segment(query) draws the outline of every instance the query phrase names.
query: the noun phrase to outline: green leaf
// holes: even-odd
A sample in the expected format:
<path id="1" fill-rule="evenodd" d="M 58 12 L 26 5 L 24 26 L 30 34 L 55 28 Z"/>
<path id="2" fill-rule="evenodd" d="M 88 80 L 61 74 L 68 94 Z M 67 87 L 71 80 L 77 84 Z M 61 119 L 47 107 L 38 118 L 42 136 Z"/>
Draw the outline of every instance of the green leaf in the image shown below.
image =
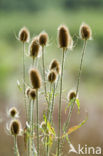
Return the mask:
<path id="1" fill-rule="evenodd" d="M 71 99 L 65 109 L 65 114 L 67 110 L 75 101 L 75 99 L 72 99 L 72 101 Z"/>
<path id="2" fill-rule="evenodd" d="M 76 99 L 76 103 L 78 108 L 78 112 L 80 112 L 80 103 L 79 99 Z"/>
<path id="3" fill-rule="evenodd" d="M 44 112 L 43 117 L 46 124 L 47 119 L 45 114 Z"/>
<path id="4" fill-rule="evenodd" d="M 54 129 L 48 121 L 47 123 L 47 127 L 49 131 L 49 133 L 53 135 L 54 137 L 56 135 Z"/>

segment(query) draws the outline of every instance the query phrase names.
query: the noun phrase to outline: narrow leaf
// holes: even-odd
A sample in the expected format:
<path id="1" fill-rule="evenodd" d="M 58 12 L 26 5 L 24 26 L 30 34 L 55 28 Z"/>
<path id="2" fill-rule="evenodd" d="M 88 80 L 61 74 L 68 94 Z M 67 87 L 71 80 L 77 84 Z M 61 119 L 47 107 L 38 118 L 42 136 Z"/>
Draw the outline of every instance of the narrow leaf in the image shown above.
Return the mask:
<path id="1" fill-rule="evenodd" d="M 88 118 L 88 117 L 79 124 L 70 128 L 69 129 L 67 133 L 62 136 L 63 137 L 65 137 L 70 134 L 77 130 L 86 123 L 86 122 Z"/>
<path id="2" fill-rule="evenodd" d="M 78 112 L 80 112 L 80 103 L 79 99 L 76 99 L 76 103 L 78 108 Z"/>
<path id="3" fill-rule="evenodd" d="M 65 109 L 65 114 L 67 110 L 73 103 L 74 103 L 75 99 L 72 99 L 72 101 L 71 99 Z"/>

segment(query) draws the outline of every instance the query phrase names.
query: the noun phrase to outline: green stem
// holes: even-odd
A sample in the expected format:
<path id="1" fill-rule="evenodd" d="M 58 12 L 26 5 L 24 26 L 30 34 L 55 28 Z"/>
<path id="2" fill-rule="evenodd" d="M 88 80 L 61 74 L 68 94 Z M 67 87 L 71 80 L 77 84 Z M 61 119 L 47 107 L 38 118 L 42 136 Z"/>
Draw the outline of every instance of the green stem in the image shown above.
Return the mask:
<path id="1" fill-rule="evenodd" d="M 52 83 L 50 83 L 50 87 L 49 98 L 48 108 L 47 115 L 46 128 L 47 130 L 47 123 L 49 119 L 50 113 L 50 109 L 51 99 L 51 95 Z M 49 156 L 49 145 L 48 144 L 49 140 L 49 136 L 47 134 L 47 156 Z"/>
<path id="2" fill-rule="evenodd" d="M 78 77 L 76 91 L 76 96 L 77 96 L 79 88 L 80 80 L 80 78 L 82 70 L 83 60 L 85 52 L 87 42 L 88 41 L 84 40 L 83 50 L 82 51 L 82 55 L 81 59 L 79 72 Z"/>
<path id="3" fill-rule="evenodd" d="M 34 143 L 34 100 L 30 100 L 29 113 L 29 123 L 30 127 L 29 132 L 30 136 L 28 140 L 28 156 L 33 156 L 34 154 L 35 152 L 36 154 L 36 151 Z"/>
<path id="4" fill-rule="evenodd" d="M 29 156 L 32 156 L 32 100 L 30 100 L 29 107 L 29 127 L 30 125 L 29 134 L 30 135 L 29 138 L 28 143 L 29 141 L 28 146 Z"/>
<path id="5" fill-rule="evenodd" d="M 25 89 L 25 43 L 23 43 L 23 90 L 24 98 L 24 102 L 26 113 L 26 119 L 27 117 L 27 107 L 26 102 Z"/>
<path id="6" fill-rule="evenodd" d="M 48 113 L 47 118 L 47 122 L 50 118 L 50 112 L 51 100 L 51 95 L 52 87 L 52 83 L 50 83 L 50 88 L 49 97 L 48 110 L 47 115 Z"/>
<path id="7" fill-rule="evenodd" d="M 32 150 L 31 148 L 32 152 L 32 156 L 33 155 L 33 151 L 34 141 L 34 100 L 32 100 L 31 107 L 31 133 L 32 145 Z"/>
<path id="8" fill-rule="evenodd" d="M 81 59 L 80 64 L 79 70 L 77 83 L 76 92 L 76 98 L 77 97 L 79 89 L 80 79 L 81 74 L 82 70 L 83 60 L 86 48 L 87 41 L 85 39 L 84 42 L 83 46 Z M 67 118 L 67 122 L 66 122 L 64 130 L 66 131 L 68 127 L 70 122 L 71 116 L 74 106 L 76 99 L 75 97 L 75 99 L 70 108 L 70 110 Z"/>
<path id="9" fill-rule="evenodd" d="M 61 106 L 62 92 L 62 86 L 63 74 L 64 64 L 64 60 L 65 52 L 63 47 L 63 51 L 62 62 L 61 71 L 60 84 L 60 93 L 59 102 L 59 106 L 58 119 L 59 124 L 58 135 L 58 156 L 60 155 L 60 142 L 61 128 Z"/>
<path id="10" fill-rule="evenodd" d="M 49 136 L 47 136 L 47 156 L 49 156 L 49 147 L 48 143 L 49 139 Z"/>
<path id="11" fill-rule="evenodd" d="M 44 85 L 45 97 L 48 104 L 47 93 L 46 85 L 45 72 L 45 64 L 44 51 L 44 46 L 42 46 L 42 60 L 43 72 L 43 77 Z"/>
<path id="12" fill-rule="evenodd" d="M 53 115 L 54 105 L 55 93 L 55 84 L 54 82 L 53 90 L 53 94 L 51 107 L 50 112 L 50 123 L 54 122 L 53 121 Z"/>
<path id="13" fill-rule="evenodd" d="M 38 90 L 36 90 L 36 110 L 37 122 L 37 156 L 39 156 L 39 114 L 38 109 L 39 111 L 38 106 Z"/>
<path id="14" fill-rule="evenodd" d="M 32 138 L 33 138 L 34 126 L 34 100 L 32 100 Z"/>
<path id="15" fill-rule="evenodd" d="M 14 136 L 14 155 L 16 156 L 20 156 L 17 143 L 17 136 Z"/>
<path id="16" fill-rule="evenodd" d="M 31 106 L 31 100 L 29 99 L 28 112 L 28 123 L 30 127 L 30 114 L 31 110 L 30 112 Z M 28 156 L 30 156 L 30 137 L 28 137 Z M 29 132 L 30 134 L 30 130 L 29 128 Z"/>
<path id="17" fill-rule="evenodd" d="M 57 83 L 56 84 L 55 89 L 59 88 L 58 87 L 59 82 L 60 78 L 60 75 L 58 75 Z"/>

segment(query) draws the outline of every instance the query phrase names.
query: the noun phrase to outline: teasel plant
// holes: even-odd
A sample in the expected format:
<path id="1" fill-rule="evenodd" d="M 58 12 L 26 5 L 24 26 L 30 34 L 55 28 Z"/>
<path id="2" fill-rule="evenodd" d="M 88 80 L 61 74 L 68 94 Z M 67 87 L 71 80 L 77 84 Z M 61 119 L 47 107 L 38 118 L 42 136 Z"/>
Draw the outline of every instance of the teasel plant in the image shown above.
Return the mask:
<path id="1" fill-rule="evenodd" d="M 71 49 L 72 45 L 73 47 L 73 42 L 70 34 L 68 29 L 65 25 L 61 25 L 58 29 L 58 36 L 59 48 L 63 49 L 62 50 L 62 57 L 61 68 L 60 83 L 60 88 L 59 99 L 58 118 L 58 126 L 59 124 L 58 133 L 58 142 L 57 155 L 60 156 L 60 149 L 61 133 L 61 113 L 62 97 L 62 91 L 63 81 L 64 67 L 65 55 L 68 49 Z"/>
<path id="2" fill-rule="evenodd" d="M 23 78 L 23 87 L 24 101 L 26 113 L 26 118 L 27 116 L 27 106 L 26 102 L 25 89 L 26 91 L 25 83 L 26 85 L 25 79 L 25 75 L 26 77 L 25 72 L 25 44 L 29 42 L 30 38 L 30 34 L 28 29 L 25 27 L 21 28 L 21 30 L 19 32 L 18 38 L 20 42 L 21 42 L 23 46 L 22 55 L 22 60 L 23 68 L 22 66 Z"/>
<path id="3" fill-rule="evenodd" d="M 31 68 L 30 71 L 30 78 L 33 90 L 34 89 L 35 89 L 36 101 L 36 119 L 37 121 L 36 122 L 37 126 L 36 124 L 37 130 L 37 156 L 41 155 L 38 153 L 40 153 L 39 149 L 40 151 L 39 147 L 40 149 L 39 144 L 39 107 L 38 103 L 39 105 L 38 100 L 38 90 L 40 89 L 41 85 L 41 78 L 40 74 L 38 70 L 34 68 Z M 33 125 L 32 126 L 33 128 Z"/>
<path id="4" fill-rule="evenodd" d="M 82 54 L 81 57 L 79 69 L 77 81 L 76 90 L 75 92 L 71 92 L 70 95 L 71 97 L 71 93 L 73 95 L 74 94 L 75 95 L 70 105 L 70 109 L 68 115 L 66 123 L 64 125 L 64 129 L 65 133 L 68 127 L 70 122 L 71 116 L 75 103 L 77 103 L 78 107 L 81 107 L 78 105 L 80 105 L 78 97 L 79 88 L 80 80 L 82 69 L 84 57 L 86 49 L 87 41 L 92 39 L 92 31 L 89 25 L 88 25 L 84 23 L 82 24 L 81 25 L 79 30 L 79 34 L 81 41 L 82 39 L 84 43 L 83 44 Z"/>
<path id="5" fill-rule="evenodd" d="M 6 126 L 8 135 L 11 135 L 13 137 L 14 141 L 14 156 L 20 156 L 19 150 L 18 146 L 17 141 L 18 136 L 21 136 L 23 132 L 21 127 L 21 123 L 20 123 L 19 119 L 14 118 L 14 116 L 10 116 L 13 117 L 10 122 L 10 124 L 9 122 Z"/>
<path id="6" fill-rule="evenodd" d="M 34 155 L 35 152 L 37 152 L 33 149 L 35 148 L 34 141 L 34 107 L 36 96 L 36 90 L 31 88 L 29 92 L 29 97 L 30 101 L 29 101 L 28 116 L 28 125 L 29 129 L 28 127 L 29 132 L 29 136 L 30 136 L 28 139 L 28 156 Z"/>
<path id="7" fill-rule="evenodd" d="M 42 49 L 41 52 L 42 50 L 42 66 L 43 70 L 42 68 L 43 77 L 44 91 L 45 97 L 47 102 L 48 102 L 47 93 L 46 80 L 46 75 L 45 62 L 45 47 L 47 46 L 48 42 L 48 34 L 44 31 L 40 33 L 39 36 L 39 43 Z"/>
<path id="8" fill-rule="evenodd" d="M 61 122 L 61 116 L 62 100 L 63 86 L 63 82 L 64 68 L 65 58 L 67 51 L 71 50 L 73 46 L 73 42 L 72 38 L 68 29 L 65 25 L 60 25 L 58 29 L 58 38 L 59 48 L 62 49 L 61 66 L 60 63 L 55 59 L 53 59 L 50 64 L 48 70 L 47 74 L 46 72 L 45 61 L 45 47 L 47 46 L 48 42 L 48 34 L 45 32 L 40 33 L 39 36 L 34 37 L 31 41 L 29 45 L 28 50 L 29 55 L 32 59 L 32 64 L 30 68 L 29 73 L 30 85 L 25 82 L 25 76 L 26 78 L 25 69 L 25 61 L 24 57 L 25 51 L 25 45 L 29 40 L 29 31 L 25 27 L 20 30 L 19 35 L 19 39 L 23 44 L 23 84 L 24 98 L 28 104 L 27 106 L 26 104 L 26 125 L 24 129 L 21 128 L 21 123 L 19 119 L 19 113 L 16 107 L 11 107 L 8 112 L 8 114 L 11 119 L 10 123 L 7 127 L 9 134 L 13 136 L 14 140 L 14 155 L 16 156 L 20 156 L 20 155 L 17 143 L 17 139 L 19 135 L 25 136 L 24 137 L 25 148 L 27 148 L 27 155 L 30 156 L 41 156 L 40 149 L 41 142 L 45 146 L 43 155 L 50 156 L 51 154 L 51 145 L 56 141 L 57 143 L 56 154 L 54 155 L 59 156 L 61 155 L 61 145 L 63 140 L 67 139 L 69 144 L 71 144 L 69 137 L 70 134 L 82 126 L 86 121 L 85 119 L 83 122 L 76 126 L 72 127 L 68 129 L 72 113 L 75 103 L 76 103 L 78 107 L 78 112 L 80 108 L 80 105 L 78 97 L 79 86 L 80 82 L 80 78 L 82 70 L 84 56 L 86 48 L 87 41 L 91 39 L 92 37 L 92 32 L 89 26 L 88 25 L 83 23 L 80 27 L 79 34 L 84 43 L 82 53 L 77 81 L 76 90 L 72 90 L 68 93 L 67 98 L 67 105 L 65 109 L 66 110 L 69 108 L 67 119 L 65 122 L 62 131 Z M 43 120 L 40 124 L 39 117 L 39 94 L 41 94 L 41 89 L 42 81 L 43 79 L 44 94 L 46 99 L 47 105 L 47 109 L 43 115 Z M 55 98 L 57 94 L 60 94 L 59 95 L 58 112 L 58 131 L 57 135 L 54 126 L 53 118 L 53 114 L 55 103 Z M 39 72 L 37 62 L 39 63 L 38 58 L 40 54 L 41 51 L 42 59 L 42 63 L 43 69 L 42 68 L 43 75 L 41 79 L 41 75 Z M 34 123 L 34 117 L 36 111 L 36 123 Z M 35 147 L 35 137 L 37 142 Z M 58 87 L 59 92 L 60 93 L 56 92 Z M 36 110 L 34 109 L 35 104 L 36 106 Z M 25 83 L 27 85 L 27 89 L 25 85 Z M 48 85 L 49 87 L 46 86 Z"/>
<path id="9" fill-rule="evenodd" d="M 51 78 L 55 80 L 51 83 L 52 87 L 52 96 L 50 110 L 50 122 L 52 125 L 53 121 L 53 116 L 54 104 L 56 89 L 57 89 L 60 76 L 60 66 L 59 62 L 55 59 L 53 59 L 50 64 L 49 69 L 51 71 L 53 71 L 51 73 L 54 73 L 54 79 L 53 77 Z M 49 72 L 48 79 L 49 82 L 50 80 L 50 76 L 49 78 L 50 74 Z"/>
<path id="10" fill-rule="evenodd" d="M 49 122 L 51 126 L 51 111 L 53 103 L 51 102 L 54 102 L 54 96 L 55 92 L 54 94 L 54 88 L 52 89 L 53 86 L 56 82 L 57 78 L 57 74 L 54 70 L 50 70 L 48 74 L 48 80 L 50 87 L 49 95 L 49 99 L 48 102 L 49 100 L 48 107 L 47 114 L 46 127 L 47 131 L 48 129 L 48 124 Z M 47 134 L 47 156 L 49 156 L 49 137 Z"/>
<path id="11" fill-rule="evenodd" d="M 47 130 L 48 117 L 49 103 L 50 103 L 48 98 L 47 91 L 46 75 L 45 62 L 45 47 L 47 46 L 48 42 L 48 34 L 44 31 L 40 33 L 39 36 L 39 43 L 42 49 L 41 52 L 42 50 L 42 70 L 43 78 L 44 92 L 45 98 L 48 105 L 47 114 L 46 124 L 46 128 Z M 47 146 L 47 156 L 49 155 L 48 144 L 48 135 L 47 137 L 47 144 L 46 142 Z"/>

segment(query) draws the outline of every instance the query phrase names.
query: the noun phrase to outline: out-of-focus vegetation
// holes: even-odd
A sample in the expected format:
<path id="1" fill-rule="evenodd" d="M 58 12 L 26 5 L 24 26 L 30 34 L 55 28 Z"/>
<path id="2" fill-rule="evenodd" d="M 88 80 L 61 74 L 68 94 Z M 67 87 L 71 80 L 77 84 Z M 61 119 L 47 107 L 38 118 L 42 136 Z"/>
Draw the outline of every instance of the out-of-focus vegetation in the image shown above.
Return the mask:
<path id="1" fill-rule="evenodd" d="M 83 21 L 89 24 L 90 24 L 91 27 L 93 31 L 93 39 L 90 44 L 90 48 L 89 48 L 87 53 L 88 57 L 92 58 L 87 60 L 90 61 L 94 60 L 93 65 L 93 69 L 95 69 L 96 70 L 99 65 L 99 71 L 101 72 L 102 64 L 102 62 L 103 61 L 99 61 L 99 57 L 101 59 L 103 44 L 102 45 L 103 35 L 103 30 L 102 32 L 103 22 L 102 17 L 103 11 L 101 10 L 87 10 L 80 10 L 76 11 L 59 9 L 58 10 L 54 9 L 50 8 L 52 9 L 48 9 L 31 13 L 26 11 L 24 12 L 0 12 L 0 22 L 1 20 L 0 29 L 0 61 L 1 59 L 0 66 L 0 85 L 5 96 L 5 91 L 8 81 L 8 79 L 12 79 L 13 77 L 12 73 L 13 74 L 17 68 L 16 68 L 18 63 L 20 63 L 19 56 L 22 48 L 16 38 L 18 34 L 19 29 L 24 25 L 28 27 L 32 35 L 31 37 L 38 34 L 43 30 L 46 30 L 49 34 L 50 39 L 50 43 L 47 54 L 47 57 L 52 54 L 52 57 L 57 55 L 57 57 L 59 56 L 56 39 L 57 37 L 57 28 L 61 23 L 65 23 L 69 28 L 75 42 L 74 45 L 78 47 L 77 49 L 80 47 L 76 45 L 81 41 L 78 41 L 79 26 Z M 70 67 L 68 62 L 69 69 L 77 67 L 78 61 L 77 56 L 80 56 L 76 53 L 73 57 L 74 61 L 72 65 Z M 100 73 L 101 77 L 102 79 L 102 73 Z M 73 50 L 74 52 L 75 50 L 75 46 Z M 91 70 L 87 72 L 91 73 Z M 95 59 L 96 57 L 96 61 L 95 63 Z M 14 61 L 10 60 L 15 60 L 15 63 Z M 80 50 L 79 48 L 78 53 Z M 49 59 L 48 62 L 49 64 Z"/>
<path id="2" fill-rule="evenodd" d="M 101 0 L 77 0 L 79 1 L 75 0 L 54 0 L 50 1 L 46 0 L 40 1 L 42 0 L 29 0 L 31 1 L 25 0 L 8 0 L 10 1 L 5 0 L 1 0 L 0 3 L 0 9 L 3 10 L 4 10 L 4 9 L 8 11 L 21 10 L 21 11 L 23 10 L 36 11 L 42 9 L 49 8 L 47 7 L 54 6 L 54 8 L 56 4 L 56 8 L 59 4 L 60 7 L 65 7 L 66 9 L 69 8 L 74 9 L 78 9 L 82 7 L 85 8 L 99 8 L 103 7 L 103 1 Z"/>

